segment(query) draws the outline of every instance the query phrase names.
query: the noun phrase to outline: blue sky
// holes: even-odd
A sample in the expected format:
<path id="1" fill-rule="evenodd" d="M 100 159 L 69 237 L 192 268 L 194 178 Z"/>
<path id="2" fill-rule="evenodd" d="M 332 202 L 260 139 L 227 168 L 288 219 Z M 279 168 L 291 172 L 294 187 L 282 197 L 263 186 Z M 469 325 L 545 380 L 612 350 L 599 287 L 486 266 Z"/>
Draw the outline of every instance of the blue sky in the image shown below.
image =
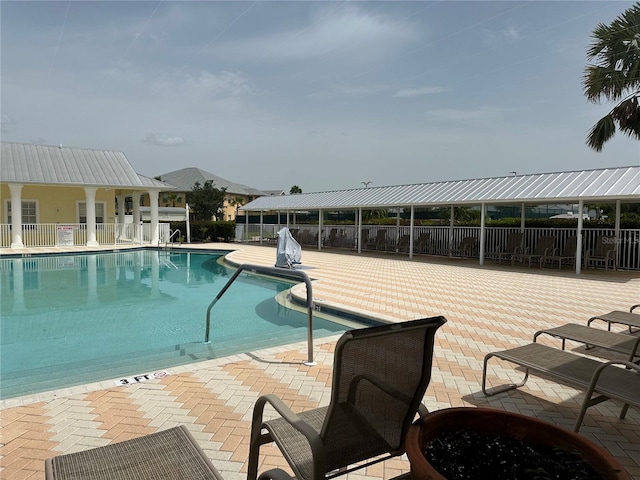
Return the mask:
<path id="1" fill-rule="evenodd" d="M 361 187 L 362 180 L 377 186 L 517 174 L 635 165 L 640 164 L 640 143 L 618 133 L 599 154 L 590 150 L 584 141 L 589 128 L 613 106 L 588 104 L 580 87 L 591 33 L 598 23 L 609 23 L 634 3 L 613 1 L 447 2 L 236 1 L 232 2 L 200 1 L 79 1 L 15 2 L 1 1 L 1 70 L 2 140 L 123 151 L 139 174 L 153 176 L 185 167 L 198 167 L 224 178 L 260 189 L 285 189 L 297 184 L 306 192 Z"/>

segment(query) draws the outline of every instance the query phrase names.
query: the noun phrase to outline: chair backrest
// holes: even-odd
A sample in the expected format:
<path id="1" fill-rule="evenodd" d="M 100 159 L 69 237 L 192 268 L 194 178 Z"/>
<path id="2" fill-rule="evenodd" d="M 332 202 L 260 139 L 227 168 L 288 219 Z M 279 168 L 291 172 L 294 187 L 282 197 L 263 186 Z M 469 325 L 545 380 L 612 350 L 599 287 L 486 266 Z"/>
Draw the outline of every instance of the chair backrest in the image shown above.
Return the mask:
<path id="1" fill-rule="evenodd" d="M 435 331 L 447 321 L 443 316 L 348 331 L 338 341 L 335 348 L 331 400 L 321 432 L 325 445 L 344 444 L 344 438 L 338 438 L 344 430 L 337 424 L 341 421 L 336 414 L 341 404 L 348 404 L 349 410 L 363 419 L 386 441 L 393 451 L 403 451 L 405 435 L 417 412 L 430 380 Z M 368 442 L 363 431 L 363 438 L 352 438 L 349 443 L 356 445 Z"/>
<path id="2" fill-rule="evenodd" d="M 606 257 L 609 251 L 615 250 L 616 242 L 616 236 L 598 236 L 592 250 L 593 250 L 593 256 L 600 257 Z"/>
<path id="3" fill-rule="evenodd" d="M 564 256 L 570 256 L 575 255 L 577 247 L 577 238 L 576 236 L 572 236 L 567 238 L 562 254 L 563 253 Z"/>
<path id="4" fill-rule="evenodd" d="M 384 229 L 380 229 L 382 230 L 378 230 L 376 236 L 376 244 L 384 244 L 386 241 L 386 230 Z"/>
<path id="5" fill-rule="evenodd" d="M 464 237 L 461 242 L 459 248 L 462 249 L 474 249 L 478 241 L 478 237 Z"/>
<path id="6" fill-rule="evenodd" d="M 554 236 L 541 236 L 538 240 L 534 251 L 534 255 L 544 255 L 547 249 L 551 251 L 553 250 L 556 237 Z"/>
<path id="7" fill-rule="evenodd" d="M 506 244 L 505 251 L 511 253 L 515 252 L 516 248 L 520 247 L 522 243 L 523 236 L 522 232 L 512 232 L 508 235 Z"/>

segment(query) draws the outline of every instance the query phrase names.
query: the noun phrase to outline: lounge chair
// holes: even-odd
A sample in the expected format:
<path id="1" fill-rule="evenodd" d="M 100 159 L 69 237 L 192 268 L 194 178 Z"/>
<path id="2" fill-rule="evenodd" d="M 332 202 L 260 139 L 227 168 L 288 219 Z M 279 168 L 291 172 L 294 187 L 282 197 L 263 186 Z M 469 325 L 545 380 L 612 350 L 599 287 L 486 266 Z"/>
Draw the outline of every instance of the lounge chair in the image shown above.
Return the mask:
<path id="1" fill-rule="evenodd" d="M 430 379 L 435 331 L 447 321 L 442 316 L 348 331 L 338 341 L 335 347 L 331 399 L 328 406 L 295 414 L 275 395 L 261 396 L 255 404 L 252 425 L 247 480 L 256 480 L 261 445 L 275 441 L 298 480 L 317 480 L 342 475 L 404 453 L 404 438 L 417 413 L 426 414 L 427 410 L 421 403 Z M 263 421 L 263 413 L 266 403 L 274 408 L 280 417 L 270 421 Z"/>
<path id="2" fill-rule="evenodd" d="M 631 305 L 629 312 L 617 311 L 612 311 L 608 313 L 591 317 L 586 324 L 589 325 L 596 320 L 601 320 L 608 323 L 608 330 L 611 330 L 612 323 L 620 324 L 628 326 L 630 333 L 633 333 L 633 327 L 640 328 L 640 315 L 632 313 L 635 309 L 640 307 L 640 304 Z"/>
<path id="3" fill-rule="evenodd" d="M 563 264 L 571 265 L 575 264 L 576 253 L 577 249 L 577 237 L 573 236 L 566 239 L 564 249 L 554 249 L 550 255 L 544 255 L 541 259 L 541 266 L 548 263 L 552 265 L 557 261 L 560 270 Z"/>
<path id="4" fill-rule="evenodd" d="M 510 260 L 513 255 L 518 252 L 521 247 L 523 236 L 522 232 L 512 232 L 507 236 L 507 240 L 505 246 L 501 250 L 493 252 L 489 252 L 485 254 L 486 258 L 498 260 L 498 263 L 501 263 L 501 259 Z"/>
<path id="5" fill-rule="evenodd" d="M 75 453 L 62 455 L 45 460 L 45 480 L 208 480 L 224 480 L 184 425 L 173 428 L 133 439 Z M 275 469 L 265 473 L 266 477 L 261 476 L 261 480 L 268 478 L 279 480 L 292 479 L 282 470 Z"/>
<path id="6" fill-rule="evenodd" d="M 594 347 L 601 348 L 615 352 L 624 354 L 630 362 L 635 361 L 635 357 L 640 356 L 640 337 L 620 333 L 612 332 L 573 323 L 569 323 L 558 327 L 540 330 L 534 334 L 533 340 L 535 343 L 539 336 L 545 334 L 558 338 L 562 340 L 562 350 L 565 350 L 566 340 L 585 344 L 589 350 Z"/>
<path id="7" fill-rule="evenodd" d="M 431 237 L 430 233 L 421 233 L 415 242 L 415 253 L 424 254 L 431 254 L 433 250 L 433 246 Z"/>
<path id="8" fill-rule="evenodd" d="M 478 241 L 477 237 L 464 237 L 461 241 L 459 245 L 455 248 L 450 249 L 449 254 L 453 256 L 466 257 L 472 257 L 476 255 L 477 249 Z"/>
<path id="9" fill-rule="evenodd" d="M 376 237 L 368 243 L 367 248 L 371 250 L 382 250 L 382 251 L 386 250 L 387 240 L 386 235 L 387 233 L 385 229 L 379 229 L 376 233 Z"/>
<path id="10" fill-rule="evenodd" d="M 591 266 L 597 267 L 602 265 L 607 270 L 610 264 L 614 270 L 617 269 L 617 256 L 616 247 L 617 241 L 616 237 L 608 236 L 598 236 L 592 248 L 588 249 L 585 253 L 585 269 L 587 269 Z"/>
<path id="11" fill-rule="evenodd" d="M 542 258 L 551 254 L 553 251 L 556 236 L 541 236 L 538 240 L 534 251 L 532 253 L 528 247 L 524 251 L 516 253 L 511 257 L 512 265 L 517 261 L 523 262 L 527 260 L 530 268 L 533 261 L 541 262 Z"/>
<path id="12" fill-rule="evenodd" d="M 410 235 L 406 234 L 401 236 L 396 247 L 397 252 L 402 253 L 407 253 L 409 252 L 410 240 Z"/>
<path id="13" fill-rule="evenodd" d="M 625 417 L 630 404 L 640 408 L 640 366 L 625 360 L 604 362 L 537 343 L 533 343 L 503 351 L 490 353 L 485 355 L 482 380 L 482 391 L 487 396 L 518 388 L 526 383 L 530 371 L 541 373 L 548 378 L 587 390 L 578 416 L 574 425 L 574 431 L 578 432 L 589 407 L 610 399 L 618 400 L 624 404 L 620 414 L 621 420 Z M 525 368 L 525 375 L 521 382 L 488 390 L 486 384 L 488 362 L 493 356 Z"/>

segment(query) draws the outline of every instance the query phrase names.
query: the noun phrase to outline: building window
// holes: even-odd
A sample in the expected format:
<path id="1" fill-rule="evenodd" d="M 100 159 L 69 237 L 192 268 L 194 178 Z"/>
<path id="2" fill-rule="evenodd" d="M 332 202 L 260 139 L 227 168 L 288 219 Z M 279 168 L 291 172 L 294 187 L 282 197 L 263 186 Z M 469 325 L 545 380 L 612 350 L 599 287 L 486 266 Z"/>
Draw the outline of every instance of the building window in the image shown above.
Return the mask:
<path id="1" fill-rule="evenodd" d="M 104 223 L 105 213 L 106 208 L 104 202 L 96 202 L 95 207 L 96 223 Z M 78 223 L 82 223 L 87 224 L 86 202 L 78 202 Z"/>
<path id="2" fill-rule="evenodd" d="M 38 206 L 36 200 L 22 200 L 22 224 L 38 224 L 37 216 L 38 218 Z M 6 213 L 7 223 L 11 224 L 12 219 L 11 210 L 11 202 L 9 199 L 6 203 Z"/>

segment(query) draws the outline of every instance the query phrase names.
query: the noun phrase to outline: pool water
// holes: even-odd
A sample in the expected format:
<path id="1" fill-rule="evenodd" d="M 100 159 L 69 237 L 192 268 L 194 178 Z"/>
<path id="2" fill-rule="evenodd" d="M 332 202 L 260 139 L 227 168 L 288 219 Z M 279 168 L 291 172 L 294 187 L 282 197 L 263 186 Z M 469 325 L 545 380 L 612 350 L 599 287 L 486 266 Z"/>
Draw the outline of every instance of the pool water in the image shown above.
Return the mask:
<path id="1" fill-rule="evenodd" d="M 107 253 L 75 255 L 55 255 L 0 259 L 0 399 L 109 379 L 147 373 L 177 365 L 306 340 L 308 314 L 281 306 L 274 297 L 292 286 L 290 282 L 242 273 L 212 309 L 210 343 L 204 343 L 207 307 L 233 274 L 233 270 L 220 263 L 221 254 L 138 250 Z M 314 338 L 343 332 L 347 327 L 314 316 Z"/>

